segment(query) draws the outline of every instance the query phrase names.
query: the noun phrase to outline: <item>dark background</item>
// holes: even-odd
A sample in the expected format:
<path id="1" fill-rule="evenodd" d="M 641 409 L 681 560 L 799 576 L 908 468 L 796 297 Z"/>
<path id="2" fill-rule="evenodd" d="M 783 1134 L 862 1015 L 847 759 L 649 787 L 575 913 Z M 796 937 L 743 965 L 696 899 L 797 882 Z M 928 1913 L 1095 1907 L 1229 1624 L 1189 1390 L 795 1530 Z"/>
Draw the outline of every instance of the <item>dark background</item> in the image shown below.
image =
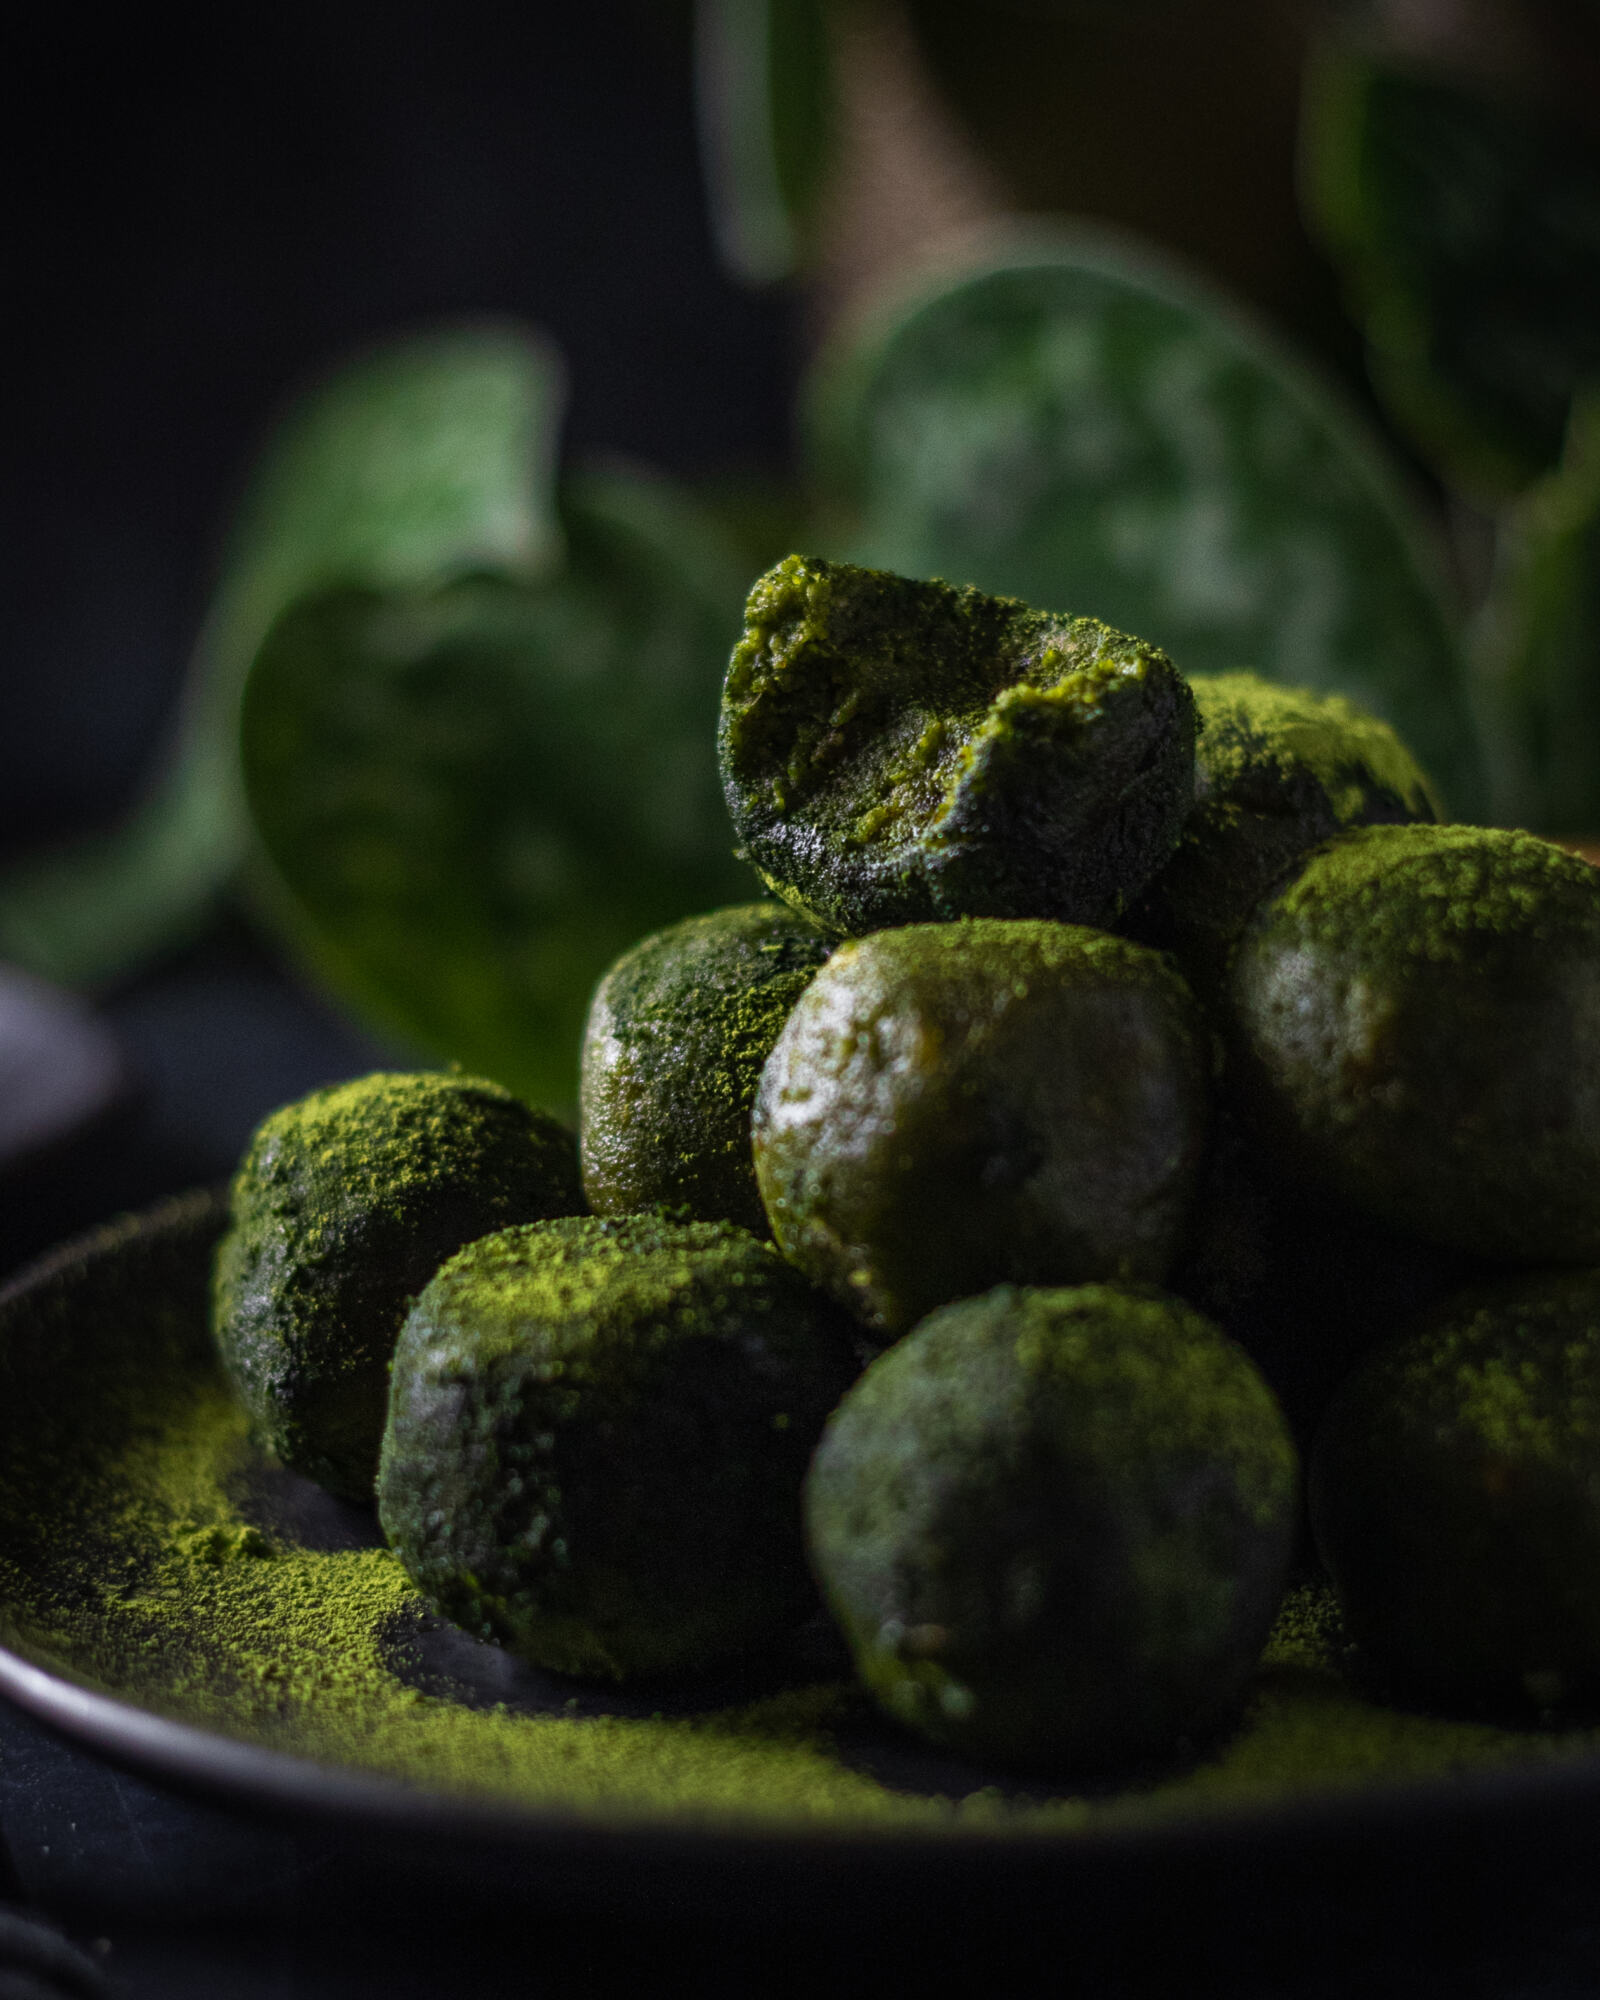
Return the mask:
<path id="1" fill-rule="evenodd" d="M 510 314 L 543 324 L 566 351 L 571 379 L 567 450 L 619 449 L 681 474 L 724 473 L 783 461 L 793 356 L 789 305 L 739 288 L 716 268 L 702 199 L 693 123 L 688 8 L 668 0 L 601 0 L 585 7 L 366 0 L 247 2 L 211 10 L 32 8 L 8 33 L 3 103 L 13 329 L 4 474 L 5 729 L 0 735 L 0 853 L 115 814 L 154 751 L 210 589 L 220 537 L 252 454 L 287 394 L 371 338 L 451 315 Z"/>

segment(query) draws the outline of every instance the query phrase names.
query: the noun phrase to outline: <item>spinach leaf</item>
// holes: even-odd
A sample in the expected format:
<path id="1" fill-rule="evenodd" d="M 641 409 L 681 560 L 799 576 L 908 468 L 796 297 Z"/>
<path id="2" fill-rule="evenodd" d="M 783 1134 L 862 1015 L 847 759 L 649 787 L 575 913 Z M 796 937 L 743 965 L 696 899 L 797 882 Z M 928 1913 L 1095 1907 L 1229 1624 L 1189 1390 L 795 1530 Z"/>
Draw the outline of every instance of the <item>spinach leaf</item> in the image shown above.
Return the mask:
<path id="1" fill-rule="evenodd" d="M 243 760 L 248 797 L 284 922 L 335 992 L 426 1053 L 492 1076 L 531 1100 L 570 1110 L 582 1027 L 593 986 L 613 959 L 642 935 L 688 913 L 751 895 L 754 881 L 735 860 L 713 753 L 718 699 L 747 578 L 693 508 L 662 483 L 609 469 L 570 478 L 560 500 L 569 559 L 560 574 L 532 588 L 481 574 L 440 588 L 386 593 L 347 587 L 299 603 L 274 626 L 252 672 L 243 709 Z"/>
<path id="2" fill-rule="evenodd" d="M 177 744 L 157 787 L 116 834 L 31 861 L 0 881 L 0 954 L 68 984 L 114 978 L 193 929 L 242 861 L 249 837 L 239 794 L 235 735 L 240 690 L 253 655 L 276 614 L 302 594 L 340 582 L 407 588 L 485 565 L 533 578 L 560 560 L 561 541 L 552 501 L 554 451 L 563 389 L 559 360 L 543 339 L 512 327 L 476 326 L 434 331 L 394 342 L 348 365 L 293 409 L 271 441 L 243 503 L 225 560 L 221 583 L 192 662 Z"/>
<path id="3" fill-rule="evenodd" d="M 812 458 L 835 515 L 828 552 L 913 575 L 933 575 L 1109 622 L 1163 645 L 1186 673 L 1249 667 L 1275 680 L 1349 694 L 1397 726 L 1461 813 L 1480 811 L 1485 794 L 1457 641 L 1426 534 L 1392 471 L 1354 412 L 1210 292 L 1114 242 L 1086 236 L 1037 236 L 1002 244 L 985 260 L 888 309 L 822 357 L 808 395 Z"/>

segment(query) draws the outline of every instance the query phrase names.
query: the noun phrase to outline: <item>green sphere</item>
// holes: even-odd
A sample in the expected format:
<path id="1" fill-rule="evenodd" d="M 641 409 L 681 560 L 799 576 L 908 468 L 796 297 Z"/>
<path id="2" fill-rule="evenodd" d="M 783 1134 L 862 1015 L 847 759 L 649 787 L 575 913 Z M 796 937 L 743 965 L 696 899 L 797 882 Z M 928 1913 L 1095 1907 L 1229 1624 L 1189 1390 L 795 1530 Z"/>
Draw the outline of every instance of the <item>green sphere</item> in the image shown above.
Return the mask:
<path id="1" fill-rule="evenodd" d="M 1374 1355 L 1340 1390 L 1312 1460 L 1308 1490 L 1316 1540 L 1337 1586 L 1349 1628 L 1371 1661 L 1402 1693 L 1465 1706 L 1548 1708 L 1600 1692 L 1600 1271 L 1534 1274 L 1462 1294 L 1418 1332 Z"/>
<path id="2" fill-rule="evenodd" d="M 814 979 L 789 1018 L 764 1071 L 752 1125 L 758 1181 L 777 1242 L 786 1255 L 881 1338 L 900 1335 L 932 1308 L 1002 1283 L 1068 1284 L 1100 1279 L 1160 1281 L 1175 1250 L 1202 1151 L 1209 1098 L 1209 1045 L 1184 982 L 1159 955 L 1104 933 L 1046 922 L 982 920 L 890 930 L 841 947 Z"/>
<path id="3" fill-rule="evenodd" d="M 759 902 L 684 920 L 634 946 L 605 974 L 591 1004 L 581 1061 L 579 1140 L 585 1194 L 595 1214 L 620 1215 L 655 1207 L 685 1212 L 693 1220 L 732 1220 L 760 1235 L 768 1233 L 751 1152 L 750 1118 L 761 1070 L 788 1014 L 830 949 L 828 941 L 807 919 L 779 904 Z"/>
<path id="4" fill-rule="evenodd" d="M 1175 850 L 1122 929 L 1142 941 L 1174 952 L 1197 987 L 1210 990 L 1223 973 L 1230 950 L 1254 908 L 1310 850 L 1345 829 L 1361 825 L 1437 821 L 1443 813 L 1429 780 L 1391 727 L 1342 697 L 1281 686 L 1244 672 L 1189 679 L 1199 717 L 1195 803 Z"/>
<path id="5" fill-rule="evenodd" d="M 566 1219 L 509 1230 L 471 1245 L 438 1272 L 409 1317 L 396 1352 L 377 1497 L 384 1530 L 418 1587 L 448 1619 L 561 1673 L 616 1679 L 688 1669 L 772 1640 L 813 1606 L 800 1523 L 801 1481 L 824 1420 L 857 1371 L 846 1322 L 766 1245 L 733 1225 L 634 1219 Z"/>
<path id="6" fill-rule="evenodd" d="M 230 1227 L 218 1250 L 213 1279 L 213 1327 L 221 1358 L 262 1440 L 284 1463 L 347 1499 L 371 1501 L 386 1407 L 390 1358 L 411 1301 L 445 1259 L 471 1239 L 518 1221 L 575 1212 L 583 1207 L 572 1134 L 490 1081 L 452 1074 L 380 1073 L 318 1091 L 269 1115 L 254 1135 L 232 1184 Z"/>
<path id="7" fill-rule="evenodd" d="M 942 1309 L 870 1366 L 827 1425 L 806 1488 L 806 1518 L 814 1568 L 866 1682 L 887 1712 L 937 1743 L 1024 1769 L 1089 1771 L 1160 1757 L 1227 1720 L 1260 1654 L 1284 1586 L 1297 1512 L 1297 1457 L 1272 1395 L 1241 1351 L 1190 1307 L 1154 1292 L 1095 1285 L 1063 1290 L 1001 1289 Z"/>
<path id="8" fill-rule="evenodd" d="M 1343 836 L 1316 852 L 1291 884 L 1257 910 L 1234 953 L 1225 993 L 1231 1081 L 1246 1120 L 1284 1168 L 1326 1187 L 1390 1227 L 1463 1251 L 1530 1261 L 1600 1261 L 1600 873 L 1530 835 L 1465 826 L 1372 826 Z"/>
<path id="9" fill-rule="evenodd" d="M 976 915 L 1103 924 L 1118 916 L 1171 852 L 1194 792 L 1194 704 L 1186 686 L 1161 650 L 1092 620 L 1035 611 L 1018 600 L 792 555 L 756 581 L 726 679 L 718 744 L 725 791 L 741 851 L 776 892 L 838 933 L 860 934 L 884 927 Z"/>

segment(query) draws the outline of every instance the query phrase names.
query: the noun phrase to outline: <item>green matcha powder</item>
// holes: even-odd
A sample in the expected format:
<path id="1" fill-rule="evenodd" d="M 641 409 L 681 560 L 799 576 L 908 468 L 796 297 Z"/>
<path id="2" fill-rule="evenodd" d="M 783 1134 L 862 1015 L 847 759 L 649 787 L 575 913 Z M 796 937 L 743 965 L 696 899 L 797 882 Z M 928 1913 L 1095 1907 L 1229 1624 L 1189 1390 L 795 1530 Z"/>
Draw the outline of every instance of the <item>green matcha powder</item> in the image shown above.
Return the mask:
<path id="1" fill-rule="evenodd" d="M 182 1306 L 133 1308 L 149 1285 L 116 1284 L 114 1255 L 22 1326 L 0 1314 L 0 1348 L 12 1418 L 0 1471 L 0 1594 L 8 1641 L 38 1662 L 137 1705 L 234 1739 L 421 1787 L 613 1821 L 733 1819 L 775 1831 L 816 1824 L 840 1830 L 943 1833 L 956 1828 L 1064 1833 L 1152 1821 L 1466 1768 L 1594 1753 L 1600 1732 L 1513 1731 L 1390 1711 L 1362 1699 L 1340 1679 L 1329 1601 L 1320 1591 L 1291 1593 L 1236 1733 L 1191 1768 L 1109 1796 L 1010 1794 L 982 1767 L 942 1797 L 895 1791 L 853 1768 L 835 1748 L 835 1731 L 861 1731 L 868 1698 L 845 1680 L 820 1680 L 741 1707 L 659 1719 L 592 1712 L 600 1696 L 573 1682 L 586 1714 L 472 1707 L 430 1678 L 428 1693 L 409 1683 L 407 1655 L 428 1614 L 394 1555 L 379 1547 L 316 1551 L 273 1528 L 249 1496 L 262 1480 L 243 1416 L 205 1352 L 199 1282 Z M 125 1224 L 101 1239 L 114 1252 L 135 1237 Z"/>

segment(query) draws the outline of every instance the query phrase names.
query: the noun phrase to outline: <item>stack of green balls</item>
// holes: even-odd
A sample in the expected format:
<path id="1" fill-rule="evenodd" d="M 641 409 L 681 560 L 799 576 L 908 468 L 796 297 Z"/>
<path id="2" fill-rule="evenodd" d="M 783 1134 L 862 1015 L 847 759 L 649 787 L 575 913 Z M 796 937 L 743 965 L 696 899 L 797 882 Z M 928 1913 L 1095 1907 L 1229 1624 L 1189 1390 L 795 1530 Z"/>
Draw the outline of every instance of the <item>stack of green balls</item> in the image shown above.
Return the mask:
<path id="1" fill-rule="evenodd" d="M 392 1546 L 441 1613 L 557 1672 L 619 1679 L 690 1671 L 781 1637 L 821 1594 L 883 1710 L 944 1748 L 1020 1771 L 1130 1770 L 1216 1735 L 1237 1714 L 1286 1582 L 1300 1516 L 1299 1454 L 1313 1442 L 1315 1527 L 1371 1668 L 1436 1700 L 1569 1702 L 1600 1678 L 1600 1482 L 1587 1474 L 1600 1400 L 1600 956 L 1600 877 L 1531 836 L 1439 824 L 1440 801 L 1391 728 L 1347 703 L 1234 674 L 1188 682 L 1159 649 L 1098 624 L 935 583 L 792 556 L 756 582 L 727 678 L 718 745 L 735 838 L 773 899 L 694 917 L 633 947 L 599 983 L 583 1048 L 578 1141 L 486 1084 L 452 1076 L 367 1079 L 273 1115 L 242 1164 L 215 1287 L 218 1343 L 262 1436 L 286 1463 L 346 1494 L 374 1492 Z"/>

